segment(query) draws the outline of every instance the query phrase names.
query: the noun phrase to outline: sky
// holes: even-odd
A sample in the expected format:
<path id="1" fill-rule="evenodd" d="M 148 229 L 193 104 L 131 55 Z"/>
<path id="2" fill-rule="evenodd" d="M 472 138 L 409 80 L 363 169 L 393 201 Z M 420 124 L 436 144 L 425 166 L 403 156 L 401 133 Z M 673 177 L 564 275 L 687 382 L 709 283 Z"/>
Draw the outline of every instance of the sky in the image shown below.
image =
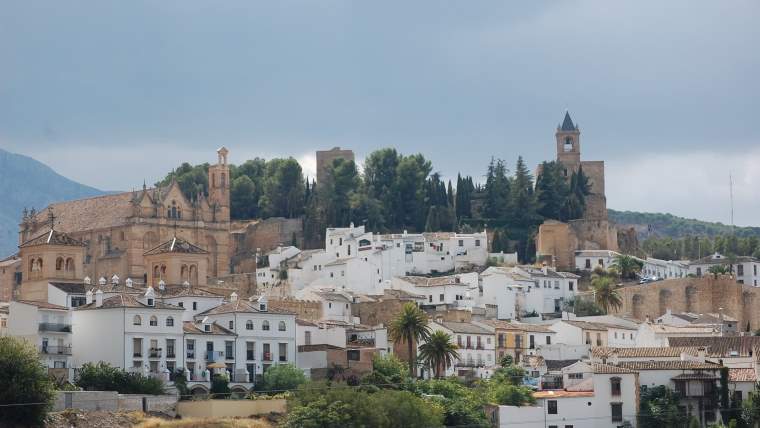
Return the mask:
<path id="1" fill-rule="evenodd" d="M 455 178 L 458 171 L 481 180 L 491 156 L 513 165 L 519 154 L 531 165 L 554 158 L 554 131 L 567 108 L 580 127 L 582 158 L 606 161 L 608 207 L 617 209 L 669 213 L 692 218 L 730 223 L 729 173 L 733 178 L 735 224 L 760 226 L 760 21 L 760 1 L 532 1 L 528 2 L 354 1 L 104 1 L 4 1 L 0 14 L 0 148 L 38 158 L 69 178 L 105 190 L 128 190 L 155 181 L 182 162 L 214 162 L 217 147 L 228 146 L 233 164 L 255 157 L 294 156 L 312 176 L 315 150 L 337 146 L 354 149 L 359 160 L 378 148 L 393 147 L 404 153 L 422 152 L 445 178 Z"/>

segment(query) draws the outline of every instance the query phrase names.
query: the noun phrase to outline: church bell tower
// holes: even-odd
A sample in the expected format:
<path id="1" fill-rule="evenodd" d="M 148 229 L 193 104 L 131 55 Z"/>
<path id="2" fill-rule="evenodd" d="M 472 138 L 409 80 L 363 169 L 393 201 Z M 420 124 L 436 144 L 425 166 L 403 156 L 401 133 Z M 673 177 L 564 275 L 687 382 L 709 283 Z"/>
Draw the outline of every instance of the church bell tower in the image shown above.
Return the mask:
<path id="1" fill-rule="evenodd" d="M 215 222 L 228 222 L 230 219 L 230 181 L 229 166 L 227 161 L 228 149 L 222 147 L 217 150 L 218 158 L 217 164 L 210 166 L 208 170 L 209 194 L 209 205 L 211 205 L 214 215 Z"/>
<path id="2" fill-rule="evenodd" d="M 565 176 L 568 177 L 579 168 L 581 162 L 580 157 L 580 131 L 576 123 L 574 124 L 568 112 L 566 111 L 562 124 L 558 126 L 555 134 L 557 151 L 557 161 L 563 164 L 565 168 Z"/>

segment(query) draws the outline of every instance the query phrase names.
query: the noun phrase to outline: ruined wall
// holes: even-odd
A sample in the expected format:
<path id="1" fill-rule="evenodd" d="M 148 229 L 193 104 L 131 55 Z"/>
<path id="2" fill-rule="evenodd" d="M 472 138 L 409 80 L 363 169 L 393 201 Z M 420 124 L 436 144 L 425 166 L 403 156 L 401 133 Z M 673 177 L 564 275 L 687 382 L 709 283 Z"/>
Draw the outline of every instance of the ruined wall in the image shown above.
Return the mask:
<path id="1" fill-rule="evenodd" d="M 298 300 L 294 298 L 288 297 L 280 299 L 270 297 L 268 303 L 270 307 L 296 313 L 297 318 L 313 321 L 317 321 L 321 320 L 323 316 L 321 303 L 317 301 Z"/>
<path id="2" fill-rule="evenodd" d="M 296 247 L 303 248 L 303 222 L 301 218 L 295 218 L 291 219 L 279 217 L 274 217 L 255 222 L 237 223 L 232 226 L 236 229 L 232 234 L 232 256 L 238 264 L 242 259 L 254 257 L 258 248 L 264 253 L 277 247 L 292 245 L 294 234 Z"/>
<path id="3" fill-rule="evenodd" d="M 737 319 L 739 331 L 745 331 L 749 322 L 750 332 L 760 327 L 760 311 L 753 309 L 755 303 L 759 302 L 760 288 L 736 283 L 735 278 L 728 276 L 720 276 L 715 279 L 712 275 L 700 278 L 686 278 L 670 279 L 647 284 L 620 288 L 619 292 L 623 302 L 622 307 L 614 313 L 628 315 L 640 320 L 645 320 L 648 315 L 652 320 L 660 316 L 670 309 L 674 312 L 717 313 L 723 308 L 723 313 Z"/>
<path id="4" fill-rule="evenodd" d="M 241 298 L 246 298 L 257 294 L 256 280 L 255 271 L 254 273 L 234 274 L 227 275 L 210 279 L 208 285 L 204 287 L 214 292 L 228 296 L 233 291 L 237 293 Z"/>
<path id="5" fill-rule="evenodd" d="M 574 251 L 577 246 L 577 242 L 574 233 L 571 233 L 570 226 L 566 223 L 552 220 L 548 220 L 539 226 L 539 231 L 536 240 L 536 245 L 537 253 L 541 256 L 550 256 L 555 267 L 559 269 L 571 269 L 574 264 Z"/>
<path id="6" fill-rule="evenodd" d="M 398 313 L 400 313 L 404 305 L 409 300 L 391 299 L 383 299 L 385 300 L 374 302 L 362 302 L 352 304 L 352 316 L 359 317 L 362 324 L 371 326 L 382 325 L 387 326 Z"/>

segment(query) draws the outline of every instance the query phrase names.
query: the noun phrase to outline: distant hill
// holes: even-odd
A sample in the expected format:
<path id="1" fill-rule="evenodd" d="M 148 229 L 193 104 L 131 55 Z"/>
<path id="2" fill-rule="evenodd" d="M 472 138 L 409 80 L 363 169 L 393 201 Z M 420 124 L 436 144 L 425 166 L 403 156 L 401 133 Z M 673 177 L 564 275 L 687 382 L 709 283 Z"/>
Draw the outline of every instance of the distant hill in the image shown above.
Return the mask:
<path id="1" fill-rule="evenodd" d="M 656 213 L 647 213 L 628 211 L 617 211 L 610 209 L 608 211 L 609 219 L 621 226 L 635 227 L 640 239 L 652 236 L 676 238 L 686 236 L 715 236 L 731 233 L 733 227 L 717 222 L 709 222 L 675 216 L 670 214 Z M 760 236 L 760 227 L 735 227 L 735 232 L 738 237 Z"/>
<path id="2" fill-rule="evenodd" d="M 18 225 L 21 221 L 22 211 L 25 207 L 40 210 L 52 202 L 82 198 L 103 194 L 103 191 L 77 183 L 57 173 L 46 165 L 27 156 L 16 154 L 0 149 L 0 259 L 17 251 L 18 237 Z"/>

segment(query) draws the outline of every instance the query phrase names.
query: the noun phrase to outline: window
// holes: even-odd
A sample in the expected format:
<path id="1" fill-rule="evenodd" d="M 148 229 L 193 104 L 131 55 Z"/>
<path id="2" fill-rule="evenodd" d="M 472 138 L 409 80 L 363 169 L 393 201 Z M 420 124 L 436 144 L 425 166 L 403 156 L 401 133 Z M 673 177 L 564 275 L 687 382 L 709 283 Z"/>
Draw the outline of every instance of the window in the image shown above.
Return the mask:
<path id="1" fill-rule="evenodd" d="M 269 331 L 270 328 L 269 321 L 266 320 L 262 322 L 262 330 L 267 331 Z"/>
<path id="2" fill-rule="evenodd" d="M 178 306 L 180 307 L 184 307 L 184 302 L 180 302 L 182 301 L 178 302 Z"/>
<path id="3" fill-rule="evenodd" d="M 225 341 L 225 357 L 228 361 L 235 358 L 234 353 L 234 342 L 232 341 Z"/>
<path id="4" fill-rule="evenodd" d="M 246 330 L 253 330 L 254 328 L 252 320 L 248 320 L 246 323 Z"/>
<path id="5" fill-rule="evenodd" d="M 278 346 L 278 351 L 279 361 L 282 362 L 286 362 L 288 361 L 287 356 L 287 343 L 279 343 Z"/>
<path id="6" fill-rule="evenodd" d="M 71 300 L 71 307 L 74 308 L 86 304 L 86 298 L 84 297 L 72 297 Z"/>
<path id="7" fill-rule="evenodd" d="M 568 376 L 569 379 L 583 379 L 583 373 L 569 373 Z"/>
<path id="8" fill-rule="evenodd" d="M 551 345 L 551 336 L 548 336 L 547 334 L 546 339 L 546 343 L 547 345 Z"/>
<path id="9" fill-rule="evenodd" d="M 557 401 L 555 400 L 548 400 L 547 402 L 548 410 L 548 414 L 558 414 L 558 410 Z"/>
<path id="10" fill-rule="evenodd" d="M 197 310 L 197 302 L 193 302 L 192 305 L 193 310 Z"/>
<path id="11" fill-rule="evenodd" d="M 350 361 L 360 361 L 360 350 L 356 349 L 349 349 L 351 350 L 347 350 L 347 359 Z"/>
<path id="12" fill-rule="evenodd" d="M 195 357 L 195 341 L 191 339 L 186 340 L 187 352 L 187 359 L 194 359 Z"/>
<path id="13" fill-rule="evenodd" d="M 623 418 L 622 413 L 622 403 L 611 403 L 612 422 L 622 422 Z"/>
<path id="14" fill-rule="evenodd" d="M 529 348 L 531 349 L 535 349 L 535 339 L 534 335 L 530 335 L 529 338 Z"/>
<path id="15" fill-rule="evenodd" d="M 228 323 L 228 326 L 229 330 L 233 330 L 234 328 L 234 321 L 230 320 Z"/>
<path id="16" fill-rule="evenodd" d="M 286 331 L 286 325 L 285 321 L 280 321 L 278 324 L 278 331 Z"/>
<path id="17" fill-rule="evenodd" d="M 154 299 L 152 298 L 148 298 L 147 301 L 147 306 L 152 306 L 150 307 L 154 306 Z"/>
<path id="18" fill-rule="evenodd" d="M 255 342 L 246 342 L 246 359 L 249 360 L 255 360 Z"/>
<path id="19" fill-rule="evenodd" d="M 166 339 L 166 345 L 167 353 L 166 357 L 169 358 L 175 358 L 175 339 Z"/>
<path id="20" fill-rule="evenodd" d="M 596 346 L 602 346 L 602 344 L 601 333 L 596 333 Z"/>
<path id="21" fill-rule="evenodd" d="M 133 338 L 133 357 L 142 357 L 142 339 L 140 338 Z"/>
<path id="22" fill-rule="evenodd" d="M 439 294 L 439 301 L 443 302 L 444 300 L 444 294 Z"/>
<path id="23" fill-rule="evenodd" d="M 737 276 L 743 276 L 744 274 L 744 268 L 743 264 L 738 264 L 737 267 Z"/>
<path id="24" fill-rule="evenodd" d="M 568 285 L 569 287 L 569 291 L 573 291 L 574 289 L 574 283 L 573 281 L 569 281 Z"/>
<path id="25" fill-rule="evenodd" d="M 481 240 L 477 239 L 475 241 L 475 246 L 478 247 L 479 247 L 481 242 L 479 241 Z"/>
<path id="26" fill-rule="evenodd" d="M 590 332 L 586 332 L 585 344 L 587 345 L 591 345 L 591 336 Z"/>
<path id="27" fill-rule="evenodd" d="M 616 396 L 620 396 L 621 394 L 621 378 L 619 377 L 613 377 L 610 379 L 611 387 L 611 395 Z"/>
<path id="28" fill-rule="evenodd" d="M 166 318 L 166 326 L 169 327 L 173 327 L 174 325 L 174 321 L 173 317 L 170 316 Z"/>
<path id="29" fill-rule="evenodd" d="M 133 325 L 141 325 L 141 317 L 139 315 L 135 315 L 133 318 Z"/>
<path id="30" fill-rule="evenodd" d="M 459 241 L 458 239 L 458 245 L 459 247 L 463 247 L 464 245 L 464 241 L 460 239 Z"/>
<path id="31" fill-rule="evenodd" d="M 585 268 L 587 269 L 591 269 L 591 261 L 590 259 L 586 259 L 585 262 Z"/>
<path id="32" fill-rule="evenodd" d="M 158 324 L 157 317 L 155 316 L 151 316 L 149 322 L 150 326 L 157 326 Z"/>
<path id="33" fill-rule="evenodd" d="M 604 260 L 600 258 L 599 260 L 598 258 L 598 265 L 603 267 L 604 265 Z"/>

